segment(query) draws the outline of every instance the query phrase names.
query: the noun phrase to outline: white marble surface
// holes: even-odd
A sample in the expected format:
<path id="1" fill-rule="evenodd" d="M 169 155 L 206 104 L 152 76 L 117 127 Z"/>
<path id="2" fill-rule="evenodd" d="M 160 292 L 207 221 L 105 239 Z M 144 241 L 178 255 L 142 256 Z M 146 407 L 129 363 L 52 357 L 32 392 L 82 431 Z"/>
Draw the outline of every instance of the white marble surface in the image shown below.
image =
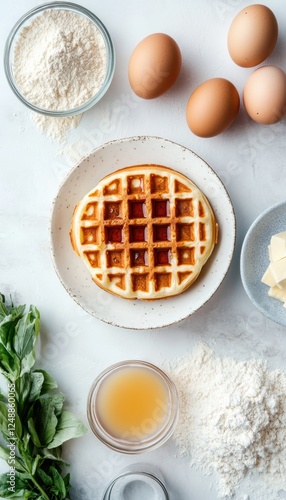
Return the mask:
<path id="1" fill-rule="evenodd" d="M 28 112 L 12 93 L 6 81 L 2 64 L 0 76 L 1 80 L 0 245 L 0 288 L 7 296 L 11 293 L 18 303 L 34 303 L 41 311 L 42 329 L 39 363 L 57 379 L 67 399 L 67 405 L 86 422 L 85 406 L 88 390 L 95 376 L 111 363 L 130 358 L 140 358 L 160 365 L 189 353 L 201 339 L 212 347 L 218 354 L 232 356 L 238 359 L 262 358 L 268 361 L 271 368 L 284 368 L 286 359 L 286 329 L 267 319 L 254 307 L 244 292 L 239 275 L 239 258 L 242 241 L 249 226 L 264 209 L 285 199 L 285 120 L 272 126 L 261 126 L 248 119 L 242 106 L 235 124 L 223 134 L 211 139 L 203 139 L 193 136 L 185 123 L 185 106 L 190 93 L 201 81 L 216 76 L 226 77 L 234 83 L 241 94 L 245 80 L 252 70 L 238 68 L 230 59 L 226 44 L 227 30 L 235 13 L 250 2 L 231 0 L 181 0 L 177 2 L 162 0 L 135 2 L 131 0 L 95 2 L 91 0 L 82 0 L 82 4 L 94 12 L 106 25 L 114 41 L 117 58 L 115 77 L 108 92 L 100 103 L 85 114 L 78 128 L 69 135 L 66 144 L 52 142 L 35 127 Z M 152 331 L 128 331 L 102 323 L 83 312 L 72 300 L 61 285 L 54 271 L 49 250 L 49 221 L 52 202 L 62 180 L 76 162 L 99 145 L 110 140 L 135 135 L 154 135 L 175 141 L 193 150 L 208 162 L 223 180 L 232 200 L 237 218 L 237 242 L 235 254 L 228 274 L 221 287 L 203 308 L 187 319 L 174 326 Z M 217 500 L 216 490 L 210 487 L 214 481 L 189 468 L 186 460 L 177 458 L 176 450 L 171 441 L 158 450 L 139 457 L 128 457 L 114 453 L 103 445 L 90 432 L 86 437 L 70 442 L 64 449 L 65 457 L 72 463 L 73 500 L 97 500 L 109 479 L 127 464 L 142 461 L 158 464 L 166 478 L 172 500 Z M 182 50 L 183 68 L 177 83 L 166 95 L 150 102 L 132 96 L 127 77 L 128 59 L 135 45 L 146 35 L 161 31 L 174 37 Z M 264 0 L 277 16 L 280 31 L 277 47 L 267 62 L 286 69 L 286 18 L 284 4 L 279 0 Z M 0 22 L 1 52 L 10 28 L 22 14 L 37 4 L 33 0 L 3 2 Z M 241 489 L 236 498 L 242 500 L 245 491 Z M 254 492 L 249 500 L 261 500 Z"/>

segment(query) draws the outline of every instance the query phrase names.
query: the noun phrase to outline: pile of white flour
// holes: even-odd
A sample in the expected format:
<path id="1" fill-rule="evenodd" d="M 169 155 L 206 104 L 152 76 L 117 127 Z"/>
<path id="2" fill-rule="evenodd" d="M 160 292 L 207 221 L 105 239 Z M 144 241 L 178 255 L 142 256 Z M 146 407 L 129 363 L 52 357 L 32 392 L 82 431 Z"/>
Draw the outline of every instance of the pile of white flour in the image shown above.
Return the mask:
<path id="1" fill-rule="evenodd" d="M 81 105 L 90 99 L 101 87 L 105 79 L 107 67 L 107 56 L 105 42 L 99 29 L 87 18 L 76 13 L 64 10 L 52 9 L 38 15 L 29 25 L 22 29 L 15 45 L 14 56 L 14 74 L 18 87 L 29 102 L 41 108 L 53 111 L 69 110 Z M 40 114 L 36 122 L 45 132 L 52 128 L 54 136 L 58 125 L 59 133 L 66 132 L 66 128 L 77 126 L 80 117 L 73 117 L 68 119 L 47 118 Z"/>
<path id="2" fill-rule="evenodd" d="M 286 490 L 286 373 L 279 371 L 268 371 L 266 363 L 259 360 L 239 362 L 229 358 L 216 358 L 212 350 L 204 345 L 199 345 L 191 355 L 183 359 L 172 373 L 172 378 L 178 389 L 180 401 L 180 420 L 174 434 L 174 439 L 182 455 L 187 455 L 192 465 L 206 474 L 216 473 L 219 482 L 218 492 L 221 497 L 232 496 L 238 483 L 247 475 L 256 476 L 268 492 L 265 497 L 269 500 L 273 498 L 278 499 L 278 490 Z M 259 494 L 254 499 L 262 498 Z"/>

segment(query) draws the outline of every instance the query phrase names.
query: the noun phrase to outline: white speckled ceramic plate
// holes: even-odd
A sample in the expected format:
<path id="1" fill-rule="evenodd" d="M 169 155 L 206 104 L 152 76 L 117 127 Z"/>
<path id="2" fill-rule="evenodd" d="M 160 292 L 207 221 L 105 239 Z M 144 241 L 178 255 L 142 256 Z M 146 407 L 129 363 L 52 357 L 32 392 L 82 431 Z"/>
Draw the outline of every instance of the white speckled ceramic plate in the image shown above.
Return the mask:
<path id="1" fill-rule="evenodd" d="M 265 316 L 286 327 L 286 310 L 283 306 L 282 302 L 268 296 L 268 286 L 262 283 L 261 279 L 269 264 L 268 251 L 268 247 L 272 235 L 286 230 L 286 202 L 282 202 L 271 207 L 262 213 L 254 222 L 249 229 L 246 235 L 242 246 L 240 267 L 241 271 L 241 277 L 243 285 L 247 294 L 253 303 Z"/>
<path id="2" fill-rule="evenodd" d="M 132 137 L 107 143 L 98 148 L 74 167 L 62 184 L 54 201 L 51 222 L 51 248 L 55 268 L 60 280 L 72 298 L 89 313 L 102 321 L 121 327 L 141 330 L 162 327 L 175 323 L 187 317 L 203 306 L 217 290 L 228 270 L 234 251 L 236 228 L 233 207 L 227 191 L 217 175 L 205 162 L 189 149 L 165 139 L 154 137 Z M 219 225 L 219 241 L 212 255 L 195 283 L 181 295 L 169 299 L 153 301 L 128 300 L 112 295 L 98 287 L 91 279 L 90 275 L 84 264 L 71 248 L 69 233 L 73 210 L 78 201 L 106 175 L 121 167 L 152 163 L 168 166 L 183 173 L 196 183 L 208 198 L 212 206 Z"/>

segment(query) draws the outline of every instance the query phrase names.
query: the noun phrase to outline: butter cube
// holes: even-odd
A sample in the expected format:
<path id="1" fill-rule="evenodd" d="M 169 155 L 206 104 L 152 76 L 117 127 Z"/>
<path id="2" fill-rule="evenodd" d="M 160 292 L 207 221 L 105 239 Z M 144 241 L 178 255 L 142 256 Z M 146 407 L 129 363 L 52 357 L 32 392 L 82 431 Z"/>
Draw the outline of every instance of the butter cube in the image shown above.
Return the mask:
<path id="1" fill-rule="evenodd" d="M 276 282 L 271 271 L 270 264 L 262 277 L 261 281 L 265 284 L 269 286 L 270 287 L 274 287 L 276 284 Z"/>
<path id="2" fill-rule="evenodd" d="M 271 261 L 274 262 L 283 258 L 286 257 L 286 231 L 273 235 L 271 238 L 269 252 L 269 256 Z"/>
<path id="3" fill-rule="evenodd" d="M 279 288 L 286 288 L 286 257 L 285 257 L 281 259 L 270 263 L 269 267 L 276 284 Z"/>
<path id="4" fill-rule="evenodd" d="M 286 307 L 285 305 L 286 301 L 286 289 L 282 289 L 276 286 L 269 288 L 268 293 L 269 296 L 284 302 L 284 306 Z"/>

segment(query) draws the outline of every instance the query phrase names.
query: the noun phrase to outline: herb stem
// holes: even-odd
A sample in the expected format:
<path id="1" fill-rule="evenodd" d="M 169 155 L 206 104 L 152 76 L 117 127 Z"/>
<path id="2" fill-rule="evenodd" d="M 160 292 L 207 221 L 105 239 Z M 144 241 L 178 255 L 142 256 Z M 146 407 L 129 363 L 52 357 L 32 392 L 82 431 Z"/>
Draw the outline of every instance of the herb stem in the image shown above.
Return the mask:
<path id="1" fill-rule="evenodd" d="M 44 500 L 50 500 L 46 493 L 45 492 L 39 484 L 33 475 L 30 471 L 27 461 L 25 456 L 23 456 L 24 466 L 24 468 L 27 474 L 29 475 L 30 479 L 36 487 L 43 497 Z"/>
<path id="2" fill-rule="evenodd" d="M 35 478 L 31 473 L 30 476 L 30 477 L 35 486 L 36 486 L 43 497 L 44 500 L 50 500 L 49 498 L 44 491 Z"/>
<path id="3" fill-rule="evenodd" d="M 13 485 L 16 489 L 11 496 L 11 485 L 8 471 L 0 475 L 0 484 L 1 498 L 20 498 L 23 490 L 25 498 L 35 498 L 43 500 L 69 500 L 70 480 L 70 475 L 65 473 L 61 464 L 66 464 L 61 458 L 61 446 L 65 441 L 82 435 L 87 431 L 81 421 L 68 411 L 63 410 L 64 396 L 59 390 L 56 381 L 44 370 L 35 370 L 35 346 L 40 327 L 40 313 L 32 304 L 27 313 L 24 306 L 6 306 L 4 297 L 0 292 L 0 373 L 8 380 L 8 395 L 4 397 L 0 388 L 0 432 L 5 442 L 10 443 L 10 452 L 9 457 L 6 448 L 0 445 L 0 458 L 6 460 L 10 466 L 9 458 L 14 457 L 15 471 L 19 472 L 19 481 Z"/>

